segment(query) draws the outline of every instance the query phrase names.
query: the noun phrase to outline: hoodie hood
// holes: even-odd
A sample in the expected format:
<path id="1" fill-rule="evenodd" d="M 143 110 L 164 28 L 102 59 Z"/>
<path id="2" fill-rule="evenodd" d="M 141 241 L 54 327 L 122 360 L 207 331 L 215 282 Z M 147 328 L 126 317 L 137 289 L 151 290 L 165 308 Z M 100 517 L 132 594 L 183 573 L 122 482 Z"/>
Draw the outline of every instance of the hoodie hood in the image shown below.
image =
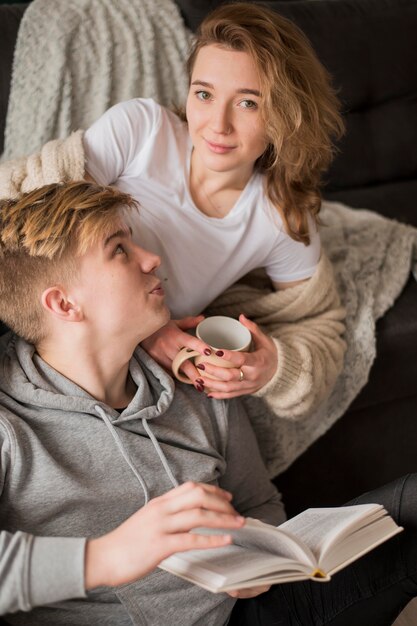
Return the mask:
<path id="1" fill-rule="evenodd" d="M 118 433 L 118 428 L 139 433 L 145 431 L 152 443 L 155 451 L 173 487 L 179 486 L 157 439 L 149 426 L 148 421 L 165 414 L 172 404 L 174 396 L 174 382 L 156 362 L 138 346 L 130 361 L 129 372 L 137 387 L 136 393 L 130 403 L 121 413 L 94 398 L 84 390 L 50 366 L 36 353 L 34 346 L 14 334 L 10 334 L 3 342 L 5 347 L 1 362 L 0 390 L 19 404 L 41 412 L 55 410 L 76 414 L 90 415 L 102 420 L 108 429 L 119 452 L 140 484 L 144 494 L 145 504 L 149 501 L 149 491 L 145 481 Z"/>
<path id="2" fill-rule="evenodd" d="M 57 482 L 72 484 L 70 489 L 77 493 L 80 477 L 88 473 L 93 484 L 100 484 L 104 494 L 110 485 L 119 492 L 121 499 L 123 490 L 132 479 L 139 484 L 137 506 L 143 506 L 152 497 L 156 497 L 190 478 L 202 482 L 214 482 L 224 472 L 228 428 L 225 404 L 221 401 L 214 402 L 202 394 L 197 394 L 190 385 L 175 385 L 173 380 L 148 354 L 138 347 L 130 360 L 129 371 L 137 387 L 134 397 L 121 413 L 94 398 L 90 394 L 47 364 L 36 352 L 33 345 L 10 333 L 0 338 L 0 439 L 3 432 L 12 449 L 17 438 L 23 442 L 19 445 L 22 461 L 21 466 L 14 464 L 15 472 L 29 472 L 35 482 L 35 465 L 42 477 L 52 462 L 51 470 L 61 475 Z M 108 467 L 112 467 L 115 462 L 118 474 L 111 478 L 107 476 Z M 30 463 L 26 462 L 28 449 L 32 450 Z M 8 434 L 13 430 L 17 431 L 12 437 Z"/>
<path id="3" fill-rule="evenodd" d="M 0 342 L 0 391 L 21 404 L 42 409 L 53 409 L 91 414 L 97 416 L 96 406 L 101 406 L 112 419 L 112 423 L 119 425 L 134 420 L 142 419 L 151 420 L 164 414 L 172 404 L 175 386 L 172 378 L 141 348 L 137 347 L 130 361 L 129 372 L 137 387 L 136 394 L 120 416 L 116 410 L 97 400 L 77 385 L 50 366 L 35 352 L 35 347 L 13 333 L 7 333 Z"/>

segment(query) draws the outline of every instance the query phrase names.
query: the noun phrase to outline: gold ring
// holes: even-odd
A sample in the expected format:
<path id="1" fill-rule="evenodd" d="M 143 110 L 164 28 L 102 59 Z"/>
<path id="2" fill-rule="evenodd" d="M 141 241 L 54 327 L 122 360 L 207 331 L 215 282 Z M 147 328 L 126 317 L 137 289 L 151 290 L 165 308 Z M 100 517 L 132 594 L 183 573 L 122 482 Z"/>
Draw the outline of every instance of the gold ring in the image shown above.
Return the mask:
<path id="1" fill-rule="evenodd" d="M 244 379 L 244 375 L 242 369 L 240 369 L 240 375 L 239 382 L 242 382 Z"/>

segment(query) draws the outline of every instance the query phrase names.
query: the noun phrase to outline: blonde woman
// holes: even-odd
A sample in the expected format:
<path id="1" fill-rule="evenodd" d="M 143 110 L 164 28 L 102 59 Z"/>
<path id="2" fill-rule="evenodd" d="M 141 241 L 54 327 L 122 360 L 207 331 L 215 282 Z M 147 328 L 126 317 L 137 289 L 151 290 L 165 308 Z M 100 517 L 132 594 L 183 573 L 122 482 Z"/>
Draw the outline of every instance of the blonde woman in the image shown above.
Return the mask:
<path id="1" fill-rule="evenodd" d="M 230 313 L 248 311 L 239 320 L 252 331 L 254 350 L 244 353 L 220 352 L 236 366 L 228 369 L 204 363 L 197 369 L 189 363 L 182 367 L 200 392 L 207 388 L 205 373 L 217 378 L 210 381 L 210 396 L 220 399 L 249 394 L 273 393 L 272 405 L 282 414 L 295 414 L 309 409 L 330 390 L 340 370 L 343 357 L 343 317 L 328 263 L 322 254 L 316 220 L 321 206 L 320 179 L 333 157 L 333 139 L 344 131 L 337 100 L 325 71 L 302 33 L 290 22 L 270 9 L 248 3 L 224 5 L 208 16 L 200 26 L 188 62 L 190 85 L 184 113 L 173 112 L 150 100 L 136 99 L 113 106 L 84 135 L 87 176 L 101 184 L 113 184 L 134 196 L 141 205 L 139 220 L 131 225 L 138 244 L 162 256 L 160 275 L 174 320 L 143 343 L 146 350 L 168 370 L 177 351 L 184 346 L 209 354 L 211 348 L 185 331 L 197 325 L 205 308 L 239 279 L 256 268 L 263 268 L 277 297 L 273 301 L 277 316 L 258 317 L 252 305 L 226 309 Z"/>

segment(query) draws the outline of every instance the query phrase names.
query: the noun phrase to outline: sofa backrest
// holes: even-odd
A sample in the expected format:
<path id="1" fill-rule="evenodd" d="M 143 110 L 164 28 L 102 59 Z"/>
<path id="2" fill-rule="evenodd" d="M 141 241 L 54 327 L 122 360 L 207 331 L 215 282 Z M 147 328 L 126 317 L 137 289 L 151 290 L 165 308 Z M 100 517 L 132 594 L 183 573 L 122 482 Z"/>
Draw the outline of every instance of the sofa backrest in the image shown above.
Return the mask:
<path id="1" fill-rule="evenodd" d="M 10 88 L 11 75 L 12 71 L 13 56 L 19 25 L 24 12 L 27 7 L 27 4 L 0 5 L 0 154 L 2 153 L 4 142 L 4 132 Z M 9 329 L 0 321 L 0 336 Z"/>
<path id="2" fill-rule="evenodd" d="M 328 191 L 359 188 L 389 182 L 416 179 L 417 165 L 417 71 L 417 47 L 415 43 L 417 28 L 417 0 L 271 0 L 265 3 L 295 22 L 307 35 L 321 60 L 330 72 L 341 99 L 348 131 L 339 144 L 339 153 L 326 177 Z M 13 52 L 19 23 L 27 5 L 0 5 L 0 155 L 3 147 L 3 132 L 9 92 Z M 207 13 L 218 4 L 221 0 L 176 0 L 187 25 L 194 29 Z"/>
<path id="3" fill-rule="evenodd" d="M 0 156 L 3 151 L 4 141 L 4 132 L 10 88 L 11 75 L 12 71 L 13 56 L 19 25 L 24 12 L 27 7 L 27 4 L 0 5 Z"/>

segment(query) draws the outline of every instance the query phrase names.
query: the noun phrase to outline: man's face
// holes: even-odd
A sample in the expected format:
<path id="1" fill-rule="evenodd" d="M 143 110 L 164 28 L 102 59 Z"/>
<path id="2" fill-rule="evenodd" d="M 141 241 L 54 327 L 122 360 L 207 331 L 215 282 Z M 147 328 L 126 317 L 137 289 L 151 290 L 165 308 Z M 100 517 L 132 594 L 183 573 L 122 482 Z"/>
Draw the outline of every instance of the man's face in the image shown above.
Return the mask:
<path id="1" fill-rule="evenodd" d="M 116 224 L 112 234 L 96 245 L 80 258 L 77 277 L 71 289 L 76 302 L 82 309 L 84 319 L 87 323 L 89 333 L 93 333 L 98 343 L 128 339 L 138 343 L 156 331 L 169 320 L 169 311 L 164 301 L 164 294 L 160 281 L 154 273 L 160 264 L 160 258 L 133 243 L 129 228 L 123 222 Z"/>

